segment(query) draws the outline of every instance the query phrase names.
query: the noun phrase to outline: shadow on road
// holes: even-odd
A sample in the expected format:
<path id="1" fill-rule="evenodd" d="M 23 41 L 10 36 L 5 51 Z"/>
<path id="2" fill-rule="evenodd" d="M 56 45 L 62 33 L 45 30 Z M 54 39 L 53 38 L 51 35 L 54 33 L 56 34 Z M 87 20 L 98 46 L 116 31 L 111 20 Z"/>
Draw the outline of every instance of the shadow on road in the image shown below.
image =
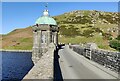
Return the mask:
<path id="1" fill-rule="evenodd" d="M 63 81 L 62 73 L 60 67 L 59 61 L 60 55 L 59 57 L 58 52 L 60 49 L 64 49 L 61 47 L 64 45 L 58 45 L 58 49 L 57 46 L 55 51 L 54 49 L 54 81 Z"/>

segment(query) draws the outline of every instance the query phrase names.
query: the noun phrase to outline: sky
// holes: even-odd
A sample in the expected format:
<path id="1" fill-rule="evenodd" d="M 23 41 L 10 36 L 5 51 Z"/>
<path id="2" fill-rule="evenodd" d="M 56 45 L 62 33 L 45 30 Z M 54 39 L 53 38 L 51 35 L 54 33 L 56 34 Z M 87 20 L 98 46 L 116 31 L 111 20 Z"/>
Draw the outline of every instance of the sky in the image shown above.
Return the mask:
<path id="1" fill-rule="evenodd" d="M 120 0 L 0 0 L 3 2 L 118 2 Z"/>
<path id="2" fill-rule="evenodd" d="M 0 34 L 6 34 L 15 29 L 22 28 L 23 28 L 34 25 L 36 20 L 41 16 L 42 16 L 43 10 L 45 9 L 44 5 L 47 3 L 44 2 L 2 2 L 2 12 L 0 12 L 1 15 L 2 13 L 2 23 L 0 23 L 0 26 L 2 26 L 2 31 L 0 31 Z M 66 12 L 69 12 L 75 10 L 95 10 L 111 12 L 118 12 L 118 2 L 48 2 L 48 9 L 51 17 L 52 16 L 56 16 L 62 14 Z M 0 4 L 0 9 L 1 7 L 1 2 Z M 1 20 L 1 16 L 0 18 Z"/>

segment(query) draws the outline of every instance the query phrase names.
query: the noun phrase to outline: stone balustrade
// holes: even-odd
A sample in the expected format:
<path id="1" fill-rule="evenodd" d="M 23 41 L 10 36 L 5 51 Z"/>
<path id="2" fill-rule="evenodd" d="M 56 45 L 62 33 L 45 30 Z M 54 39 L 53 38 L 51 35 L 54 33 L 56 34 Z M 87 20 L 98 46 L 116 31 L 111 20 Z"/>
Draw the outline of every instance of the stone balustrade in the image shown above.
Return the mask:
<path id="1" fill-rule="evenodd" d="M 70 45 L 69 48 L 73 49 L 73 51 L 77 52 L 77 53 L 82 55 L 87 58 L 93 61 L 98 63 L 111 70 L 118 73 L 120 72 L 120 52 L 115 52 L 103 50 L 97 49 L 92 49 L 88 48 L 90 49 L 84 47 L 76 46 L 74 46 Z"/>

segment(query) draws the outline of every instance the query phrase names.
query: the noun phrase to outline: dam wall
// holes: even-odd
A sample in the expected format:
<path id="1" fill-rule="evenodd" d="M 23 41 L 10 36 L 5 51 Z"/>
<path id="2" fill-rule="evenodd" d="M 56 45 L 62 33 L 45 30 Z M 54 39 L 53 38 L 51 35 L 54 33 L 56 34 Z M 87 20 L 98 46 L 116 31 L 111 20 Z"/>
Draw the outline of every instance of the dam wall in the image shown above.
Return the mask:
<path id="1" fill-rule="evenodd" d="M 54 58 L 54 54 L 55 46 L 54 45 L 50 45 L 48 51 L 42 55 L 39 61 L 36 62 L 38 63 L 35 63 L 33 67 L 23 79 L 23 80 L 26 79 L 53 79 L 53 73 L 54 65 L 53 67 Z"/>

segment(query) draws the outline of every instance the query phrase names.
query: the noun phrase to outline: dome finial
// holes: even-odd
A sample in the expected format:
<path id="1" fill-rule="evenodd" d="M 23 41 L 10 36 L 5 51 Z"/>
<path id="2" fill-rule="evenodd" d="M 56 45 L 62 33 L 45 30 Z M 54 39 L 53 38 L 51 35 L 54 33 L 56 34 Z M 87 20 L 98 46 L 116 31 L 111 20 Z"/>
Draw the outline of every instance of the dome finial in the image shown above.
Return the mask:
<path id="1" fill-rule="evenodd" d="M 49 16 L 49 13 L 47 9 L 48 7 L 48 3 L 46 3 L 45 8 L 46 8 L 43 13 L 43 16 Z"/>

